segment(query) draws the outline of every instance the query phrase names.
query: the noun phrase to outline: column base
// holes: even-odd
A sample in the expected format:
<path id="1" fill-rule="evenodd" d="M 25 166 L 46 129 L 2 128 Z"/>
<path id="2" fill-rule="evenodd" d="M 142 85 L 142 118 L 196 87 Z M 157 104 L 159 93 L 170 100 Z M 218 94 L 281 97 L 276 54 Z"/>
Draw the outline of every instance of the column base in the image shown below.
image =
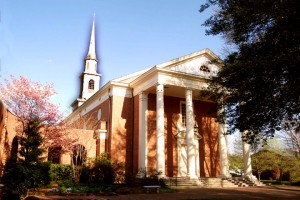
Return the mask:
<path id="1" fill-rule="evenodd" d="M 241 177 L 246 178 L 247 178 L 251 180 L 258 180 L 257 177 L 252 174 L 250 175 L 244 175 Z"/>
<path id="2" fill-rule="evenodd" d="M 163 179 L 168 177 L 164 174 L 159 174 L 161 175 L 157 175 L 158 179 Z"/>
<path id="3" fill-rule="evenodd" d="M 145 173 L 139 172 L 138 172 L 136 176 L 136 178 L 145 178 L 146 177 Z"/>
<path id="4" fill-rule="evenodd" d="M 190 180 L 194 180 L 197 179 L 198 181 L 199 177 L 196 175 L 188 175 L 187 174 L 186 179 Z"/>

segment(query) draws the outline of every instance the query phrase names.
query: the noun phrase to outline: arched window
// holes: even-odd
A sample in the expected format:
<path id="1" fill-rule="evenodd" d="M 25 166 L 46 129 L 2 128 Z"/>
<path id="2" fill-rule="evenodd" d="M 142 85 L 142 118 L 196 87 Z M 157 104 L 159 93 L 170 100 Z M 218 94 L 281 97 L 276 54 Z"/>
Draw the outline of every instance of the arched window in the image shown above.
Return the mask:
<path id="1" fill-rule="evenodd" d="M 205 65 L 201 65 L 200 67 L 200 71 L 208 73 L 210 73 L 210 69 Z"/>
<path id="2" fill-rule="evenodd" d="M 94 80 L 90 79 L 92 80 L 89 80 L 88 89 L 90 90 L 94 90 Z"/>
<path id="3" fill-rule="evenodd" d="M 54 164 L 60 164 L 61 154 L 61 152 L 62 148 L 58 146 L 56 147 L 49 147 L 48 152 L 48 161 L 52 162 Z"/>
<path id="4" fill-rule="evenodd" d="M 87 152 L 84 146 L 80 144 L 77 144 L 73 146 L 72 155 L 72 161 L 73 165 L 77 166 L 81 166 L 85 163 L 87 154 Z"/>

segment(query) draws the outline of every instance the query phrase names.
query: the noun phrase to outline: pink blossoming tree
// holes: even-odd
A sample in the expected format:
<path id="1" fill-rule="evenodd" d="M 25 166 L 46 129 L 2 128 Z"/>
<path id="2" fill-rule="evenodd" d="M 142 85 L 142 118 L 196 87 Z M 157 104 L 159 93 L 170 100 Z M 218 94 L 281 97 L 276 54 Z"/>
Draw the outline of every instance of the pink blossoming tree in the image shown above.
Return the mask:
<path id="1" fill-rule="evenodd" d="M 22 135 L 24 128 L 29 121 L 39 118 L 42 127 L 41 135 L 43 139 L 43 147 L 61 147 L 62 151 L 61 153 L 70 151 L 75 141 L 75 140 L 68 136 L 66 129 L 62 123 L 63 115 L 59 110 L 58 106 L 51 102 L 51 98 L 56 94 L 52 84 L 41 84 L 40 82 L 36 82 L 21 76 L 17 78 L 11 75 L 10 80 L 4 78 L 5 84 L 0 84 L 0 99 L 11 112 L 16 115 L 20 123 L 17 127 L 17 134 Z"/>

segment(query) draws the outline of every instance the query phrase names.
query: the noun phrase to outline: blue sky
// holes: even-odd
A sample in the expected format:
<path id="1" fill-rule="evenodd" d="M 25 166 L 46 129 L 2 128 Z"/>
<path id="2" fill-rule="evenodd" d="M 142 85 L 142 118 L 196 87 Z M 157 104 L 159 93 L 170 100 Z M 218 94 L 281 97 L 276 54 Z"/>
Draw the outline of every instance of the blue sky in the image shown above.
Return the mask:
<path id="1" fill-rule="evenodd" d="M 36 81 L 52 83 L 57 92 L 56 101 L 60 103 L 62 110 L 71 110 L 69 105 L 79 96 L 79 77 L 84 67 L 84 59 L 87 53 L 93 17 L 93 13 L 96 12 L 96 44 L 98 60 L 98 72 L 102 73 L 101 86 L 112 79 L 117 78 L 196 51 L 208 48 L 221 57 L 224 41 L 215 36 L 206 36 L 202 24 L 211 14 L 209 10 L 204 13 L 197 12 L 204 1 L 198 0 L 65 0 L 0 0 L 1 19 L 0 24 L 0 51 L 1 67 L 0 71 L 1 79 L 12 74 L 17 76 L 22 75 Z"/>

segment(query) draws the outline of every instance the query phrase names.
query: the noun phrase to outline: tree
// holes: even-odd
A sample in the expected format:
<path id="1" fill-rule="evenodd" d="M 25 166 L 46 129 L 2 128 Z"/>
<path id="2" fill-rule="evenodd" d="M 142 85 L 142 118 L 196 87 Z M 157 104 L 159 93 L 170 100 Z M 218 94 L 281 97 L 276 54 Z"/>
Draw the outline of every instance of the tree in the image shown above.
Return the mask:
<path id="1" fill-rule="evenodd" d="M 260 182 L 260 177 L 262 172 L 266 170 L 273 170 L 273 169 L 278 167 L 279 164 L 277 156 L 275 153 L 265 150 L 263 150 L 257 153 L 252 156 L 252 165 L 253 169 L 258 175 L 258 179 Z"/>
<path id="2" fill-rule="evenodd" d="M 245 139 L 253 143 L 258 134 L 263 138 L 273 137 L 275 132 L 283 129 L 285 121 L 293 121 L 298 122 L 300 119 L 300 67 L 300 25 L 300 2 L 296 0 L 254 0 L 250 1 L 246 0 L 207 0 L 207 2 L 201 6 L 200 11 L 201 13 L 209 7 L 216 7 L 216 12 L 208 19 L 203 24 L 210 28 L 205 32 L 210 35 L 222 35 L 234 48 L 224 59 L 223 67 L 213 79 L 208 89 L 203 93 L 221 104 L 222 96 L 226 101 L 228 109 L 226 114 L 229 134 L 234 133 L 238 128 L 241 132 L 248 131 Z M 297 123 L 296 130 L 300 128 L 299 123 Z"/>
<path id="3" fill-rule="evenodd" d="M 19 156 L 13 155 L 7 160 L 3 177 L 3 181 L 10 190 L 17 190 L 20 195 L 24 195 L 29 188 L 36 187 L 46 183 L 49 181 L 49 163 L 42 163 L 43 155 L 46 147 L 53 146 L 58 146 L 63 147 L 61 151 L 70 151 L 72 145 L 76 140 L 70 138 L 61 123 L 61 120 L 63 116 L 56 105 L 51 102 L 51 97 L 56 94 L 52 85 L 48 84 L 43 85 L 42 83 L 32 81 L 23 77 L 16 78 L 11 75 L 11 81 L 7 79 L 4 79 L 5 85 L 0 84 L 0 99 L 11 112 L 15 114 L 19 122 L 16 126 L 17 137 L 20 145 Z"/>
<path id="4" fill-rule="evenodd" d="M 44 150 L 40 147 L 42 142 L 42 138 L 39 132 L 41 128 L 40 122 L 38 118 L 32 118 L 27 123 L 24 128 L 24 133 L 20 138 L 20 146 L 19 153 L 21 157 L 17 160 L 13 157 L 9 158 L 6 164 L 3 175 L 2 180 L 6 187 L 7 187 L 7 191 L 11 191 L 16 190 L 19 195 L 27 195 L 28 189 L 37 187 L 48 184 L 50 181 L 50 177 L 49 173 L 50 165 L 49 163 L 43 163 L 41 157 Z M 8 200 L 11 197 L 6 196 Z"/>
<path id="5" fill-rule="evenodd" d="M 71 155 L 71 165 L 73 169 L 73 177 L 75 182 L 78 183 L 80 180 L 81 173 L 87 159 L 87 151 L 83 145 L 77 144 L 73 146 L 73 149 Z"/>
<path id="6" fill-rule="evenodd" d="M 281 136 L 282 139 L 286 145 L 290 152 L 291 152 L 298 158 L 300 158 L 300 131 L 295 128 L 296 124 L 300 122 L 296 122 L 292 121 L 293 122 L 286 122 L 285 125 L 285 130 Z"/>
<path id="7" fill-rule="evenodd" d="M 42 138 L 42 143 L 40 144 L 46 147 L 52 146 L 63 147 L 61 151 L 70 151 L 75 140 L 69 137 L 65 130 L 64 126 L 61 123 L 63 115 L 59 110 L 58 106 L 51 102 L 51 99 L 56 93 L 51 84 L 43 84 L 31 80 L 21 76 L 18 78 L 11 76 L 11 80 L 8 79 L 4 79 L 6 85 L 0 84 L 0 99 L 10 111 L 16 115 L 20 123 L 17 127 L 17 132 L 18 136 L 22 136 L 24 130 L 28 123 L 34 121 L 37 117 L 39 120 L 39 122 L 42 126 L 42 131 L 39 132 Z"/>
<path id="8" fill-rule="evenodd" d="M 39 132 L 41 128 L 41 126 L 40 122 L 38 118 L 35 118 L 28 122 L 25 127 L 23 137 L 20 138 L 20 145 L 21 147 L 19 151 L 20 156 L 20 160 L 25 163 L 32 164 L 34 164 L 41 161 L 41 157 L 40 157 L 44 151 L 45 150 L 40 147 L 42 143 L 42 138 Z"/>
<path id="9" fill-rule="evenodd" d="M 280 181 L 283 179 L 284 175 L 289 175 L 286 180 L 295 181 L 300 180 L 300 176 L 299 169 L 300 160 L 296 157 L 289 151 L 286 151 L 283 147 L 281 141 L 276 138 L 272 138 L 267 140 L 264 145 L 257 149 L 257 152 L 252 155 L 252 164 L 253 170 L 258 174 L 259 180 L 261 174 L 267 170 L 273 171 L 273 178 Z"/>

